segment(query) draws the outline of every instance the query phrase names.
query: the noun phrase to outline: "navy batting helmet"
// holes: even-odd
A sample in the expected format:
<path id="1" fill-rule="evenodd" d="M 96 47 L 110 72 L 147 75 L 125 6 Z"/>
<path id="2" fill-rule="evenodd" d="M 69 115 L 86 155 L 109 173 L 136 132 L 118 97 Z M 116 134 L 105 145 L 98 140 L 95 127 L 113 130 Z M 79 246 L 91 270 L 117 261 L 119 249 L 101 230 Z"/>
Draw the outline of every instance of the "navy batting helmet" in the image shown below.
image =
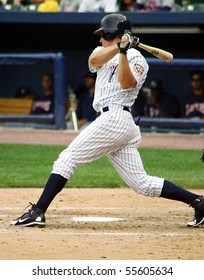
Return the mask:
<path id="1" fill-rule="evenodd" d="M 106 40 L 109 41 L 113 40 L 116 36 L 122 37 L 122 34 L 123 36 L 125 30 L 130 30 L 131 32 L 131 23 L 126 16 L 125 16 L 121 14 L 109 14 L 102 18 L 100 25 L 100 28 L 95 31 L 94 30 L 94 34 L 102 37 Z"/>

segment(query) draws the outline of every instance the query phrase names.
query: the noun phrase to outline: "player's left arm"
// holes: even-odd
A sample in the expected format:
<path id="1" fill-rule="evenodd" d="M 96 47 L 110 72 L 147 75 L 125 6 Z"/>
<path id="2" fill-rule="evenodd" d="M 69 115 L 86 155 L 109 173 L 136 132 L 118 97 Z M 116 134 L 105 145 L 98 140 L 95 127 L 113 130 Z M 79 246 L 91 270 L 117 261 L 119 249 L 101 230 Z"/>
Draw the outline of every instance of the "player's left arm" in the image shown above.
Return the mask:
<path id="1" fill-rule="evenodd" d="M 118 45 L 119 53 L 118 75 L 118 79 L 122 88 L 122 89 L 126 89 L 134 87 L 137 85 L 137 81 L 132 71 L 131 70 L 131 64 L 128 59 L 127 56 L 128 49 L 132 47 L 137 45 L 137 42 L 138 38 L 134 37 L 131 32 L 132 31 L 127 30 L 123 36 L 122 35 L 121 41 L 116 45 Z"/>

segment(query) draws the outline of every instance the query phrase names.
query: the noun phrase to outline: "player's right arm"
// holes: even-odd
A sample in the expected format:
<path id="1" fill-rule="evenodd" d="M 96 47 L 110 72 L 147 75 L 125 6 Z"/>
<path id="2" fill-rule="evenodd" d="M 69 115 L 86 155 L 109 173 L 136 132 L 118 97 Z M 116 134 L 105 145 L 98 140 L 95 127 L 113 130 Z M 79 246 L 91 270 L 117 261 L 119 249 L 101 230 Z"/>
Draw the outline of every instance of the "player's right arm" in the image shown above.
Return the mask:
<path id="1" fill-rule="evenodd" d="M 118 54 L 118 48 L 117 44 L 114 44 L 114 45 L 103 48 L 101 48 L 98 50 L 92 53 L 89 58 L 88 62 L 90 67 L 99 67 L 106 63 L 111 59 L 117 54 Z"/>
<path id="2" fill-rule="evenodd" d="M 98 51 L 92 53 L 89 58 L 89 65 L 92 67 L 97 67 L 101 66 L 105 63 L 107 62 L 115 56 L 118 52 L 118 48 L 117 44 L 114 45 L 109 47 L 103 48 Z"/>

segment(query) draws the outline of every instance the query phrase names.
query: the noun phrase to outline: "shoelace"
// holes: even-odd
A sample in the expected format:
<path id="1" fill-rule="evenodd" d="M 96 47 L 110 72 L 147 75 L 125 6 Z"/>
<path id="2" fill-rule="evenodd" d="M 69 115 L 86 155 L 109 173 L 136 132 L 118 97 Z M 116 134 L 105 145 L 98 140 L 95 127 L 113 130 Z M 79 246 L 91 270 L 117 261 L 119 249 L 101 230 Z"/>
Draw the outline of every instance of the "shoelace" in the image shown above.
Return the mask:
<path id="1" fill-rule="evenodd" d="M 28 207 L 36 205 L 34 204 L 30 202 L 29 201 L 29 205 L 27 205 L 24 209 L 25 211 Z M 30 210 L 29 209 L 29 211 L 30 211 Z"/>

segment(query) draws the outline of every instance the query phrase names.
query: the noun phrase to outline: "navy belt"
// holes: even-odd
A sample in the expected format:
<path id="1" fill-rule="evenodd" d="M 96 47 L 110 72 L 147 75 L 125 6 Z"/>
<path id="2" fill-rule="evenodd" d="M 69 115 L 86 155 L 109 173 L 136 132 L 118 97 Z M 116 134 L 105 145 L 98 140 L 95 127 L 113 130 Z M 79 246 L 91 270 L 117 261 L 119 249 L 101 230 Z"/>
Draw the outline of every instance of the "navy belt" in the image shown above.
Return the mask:
<path id="1" fill-rule="evenodd" d="M 101 109 L 103 110 L 101 111 L 105 112 L 109 111 L 109 107 L 107 106 Z M 129 108 L 125 106 L 123 106 L 123 110 L 126 111 L 130 112 Z M 101 112 L 98 112 L 96 114 L 98 118 L 101 114 Z"/>

